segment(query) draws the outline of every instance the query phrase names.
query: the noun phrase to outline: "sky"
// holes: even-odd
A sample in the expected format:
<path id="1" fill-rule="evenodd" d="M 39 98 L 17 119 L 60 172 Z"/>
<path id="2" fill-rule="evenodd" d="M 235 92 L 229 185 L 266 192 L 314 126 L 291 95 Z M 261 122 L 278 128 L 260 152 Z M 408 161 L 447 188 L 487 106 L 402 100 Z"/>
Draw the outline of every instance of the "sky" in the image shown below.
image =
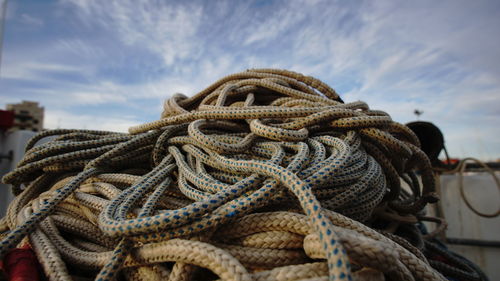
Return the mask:
<path id="1" fill-rule="evenodd" d="M 397 122 L 405 123 L 415 120 L 414 109 L 425 112 L 419 119 L 435 123 L 443 132 L 450 157 L 474 156 L 485 160 L 500 159 L 500 8 L 500 1 L 425 0 L 421 1 L 299 1 L 223 1 L 69 0 L 51 1 L 9 0 L 7 6 L 2 57 L 0 68 L 0 107 L 23 100 L 39 101 L 45 109 L 45 128 L 79 128 L 124 131 L 131 126 L 159 119 L 163 101 L 174 93 L 195 94 L 223 76 L 251 68 L 284 68 L 319 78 L 334 88 L 346 102 L 361 100 L 367 102 L 371 108 L 387 111 Z"/>

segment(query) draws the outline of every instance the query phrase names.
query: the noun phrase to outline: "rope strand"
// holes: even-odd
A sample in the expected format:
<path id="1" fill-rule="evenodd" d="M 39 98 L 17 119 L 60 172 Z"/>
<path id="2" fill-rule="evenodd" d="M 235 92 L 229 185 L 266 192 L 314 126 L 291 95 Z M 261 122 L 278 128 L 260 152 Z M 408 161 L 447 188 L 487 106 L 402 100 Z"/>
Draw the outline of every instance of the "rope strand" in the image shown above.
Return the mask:
<path id="1" fill-rule="evenodd" d="M 7 218 L 1 221 L 0 257 L 28 236 L 49 278 L 64 281 L 75 266 L 87 276 L 102 280 L 120 279 L 122 271 L 131 279 L 152 279 L 191 280 L 204 273 L 201 279 L 244 280 L 350 280 L 367 272 L 395 280 L 445 280 L 407 236 L 398 236 L 397 230 L 409 221 L 397 218 L 418 217 L 426 204 L 435 201 L 434 179 L 429 161 L 418 147 L 418 140 L 408 128 L 393 121 L 386 113 L 371 109 L 363 102 L 344 103 L 333 89 L 317 79 L 285 70 L 255 69 L 225 77 L 192 97 L 176 94 L 165 102 L 162 119 L 130 128 L 129 134 L 83 130 L 53 130 L 40 133 L 29 142 L 25 156 L 16 169 L 5 176 L 2 181 L 12 184 L 19 194 L 9 208 Z M 407 180 L 412 187 L 409 194 L 400 187 L 401 178 Z M 55 140 L 35 146 L 38 140 L 55 135 Z M 412 178 L 416 170 L 422 176 L 422 186 Z M 217 276 L 208 275 L 200 268 L 208 269 Z M 17 188 L 23 184 L 29 186 L 24 190 Z M 380 233 L 391 228 L 387 236 Z"/>

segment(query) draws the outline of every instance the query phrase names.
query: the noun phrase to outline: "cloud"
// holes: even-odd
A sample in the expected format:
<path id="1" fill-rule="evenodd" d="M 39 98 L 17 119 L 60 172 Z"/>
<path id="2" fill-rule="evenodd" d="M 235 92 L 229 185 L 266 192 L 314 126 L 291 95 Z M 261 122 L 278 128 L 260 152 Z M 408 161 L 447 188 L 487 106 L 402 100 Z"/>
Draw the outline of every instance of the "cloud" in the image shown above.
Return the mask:
<path id="1" fill-rule="evenodd" d="M 127 132 L 128 128 L 139 123 L 137 120 L 130 116 L 107 116 L 104 114 L 100 116 L 81 114 L 74 114 L 68 111 L 62 110 L 52 110 L 46 111 L 45 115 L 44 126 L 49 129 L 64 128 L 87 129 L 121 132 Z"/>
<path id="2" fill-rule="evenodd" d="M 52 44 L 53 51 L 58 51 L 64 53 L 72 54 L 73 56 L 77 56 L 81 58 L 89 59 L 93 61 L 97 59 L 103 59 L 106 55 L 105 51 L 100 46 L 88 44 L 88 42 L 78 38 L 63 38 L 58 40 Z"/>
<path id="3" fill-rule="evenodd" d="M 23 24 L 34 26 L 36 26 L 38 27 L 43 25 L 44 24 L 43 20 L 40 19 L 29 15 L 24 13 L 25 14 L 21 14 L 20 17 L 19 21 Z"/>
<path id="4" fill-rule="evenodd" d="M 8 23 L 1 83 L 3 101 L 17 98 L 35 99 L 45 104 L 49 115 L 61 114 L 71 120 L 66 126 L 92 126 L 90 111 L 103 123 L 107 114 L 117 123 L 146 122 L 158 118 L 163 100 L 177 91 L 191 96 L 223 76 L 250 68 L 269 67 L 286 68 L 319 78 L 335 88 L 346 101 L 365 100 L 373 108 L 385 110 L 401 123 L 415 119 L 413 112 L 416 108 L 424 111 L 422 118 L 437 123 L 449 138 L 450 154 L 465 156 L 463 147 L 475 147 L 477 142 L 470 132 L 475 130 L 492 155 L 500 155 L 500 147 L 495 141 L 500 135 L 496 125 L 500 114 L 500 52 L 497 28 L 500 24 L 500 3 L 493 1 L 414 1 L 410 2 L 368 1 L 345 2 L 341 1 L 227 1 L 207 2 L 111 0 L 107 1 L 62 0 L 34 12 L 21 3 L 15 5 L 15 15 L 25 15 L 36 25 L 36 19 L 48 19 L 35 29 L 24 29 Z M 125 119 L 120 112 L 135 113 Z M 36 47 L 28 38 L 36 38 Z M 84 114 L 80 122 L 76 113 Z M 23 20 L 18 16 L 9 21 Z"/>
<path id="5" fill-rule="evenodd" d="M 65 64 L 49 63 L 43 63 L 23 61 L 15 64 L 9 64 L 3 69 L 2 74 L 2 78 L 7 79 L 33 80 L 46 79 L 46 78 L 40 75 L 41 73 L 52 72 L 78 72 L 82 70 L 77 67 Z"/>
<path id="6" fill-rule="evenodd" d="M 130 0 L 124 1 L 89 1 L 67 0 L 62 3 L 73 5 L 82 22 L 89 24 L 89 19 L 101 28 L 105 29 L 119 38 L 123 44 L 136 46 L 147 49 L 163 58 L 166 65 L 171 65 L 178 60 L 187 58 L 198 50 L 199 45 L 196 37 L 202 12 L 201 6 L 195 5 L 181 5 L 168 2 L 134 1 Z"/>
<path id="7" fill-rule="evenodd" d="M 297 9 L 289 8 L 291 9 L 272 9 L 273 13 L 261 18 L 264 20 L 251 28 L 248 37 L 244 40 L 244 45 L 249 45 L 253 43 L 271 40 L 274 40 L 279 37 L 283 36 L 283 33 L 291 28 L 298 22 L 305 18 L 305 14 Z"/>
<path id="8" fill-rule="evenodd" d="M 109 93 L 89 92 L 75 92 L 71 94 L 71 95 L 75 102 L 85 105 L 105 104 L 108 103 L 119 103 L 126 102 L 127 99 L 125 97 L 118 95 Z"/>

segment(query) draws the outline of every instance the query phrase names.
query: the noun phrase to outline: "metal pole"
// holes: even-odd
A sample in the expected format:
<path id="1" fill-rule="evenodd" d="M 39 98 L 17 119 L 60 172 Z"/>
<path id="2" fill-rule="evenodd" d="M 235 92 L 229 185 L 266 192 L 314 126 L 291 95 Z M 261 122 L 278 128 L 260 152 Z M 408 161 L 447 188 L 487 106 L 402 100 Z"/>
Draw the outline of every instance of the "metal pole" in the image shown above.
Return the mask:
<path id="1" fill-rule="evenodd" d="M 473 246 L 484 247 L 492 247 L 499 248 L 500 246 L 500 241 L 482 240 L 475 239 L 459 238 L 446 238 L 446 243 L 450 244 L 459 245 Z"/>
<path id="2" fill-rule="evenodd" d="M 1 1 L 2 1 L 0 8 L 1 9 L 0 14 L 0 58 L 0 74 L 1 72 L 2 61 L 3 45 L 4 29 L 6 17 L 7 5 L 8 0 L 0 0 Z"/>

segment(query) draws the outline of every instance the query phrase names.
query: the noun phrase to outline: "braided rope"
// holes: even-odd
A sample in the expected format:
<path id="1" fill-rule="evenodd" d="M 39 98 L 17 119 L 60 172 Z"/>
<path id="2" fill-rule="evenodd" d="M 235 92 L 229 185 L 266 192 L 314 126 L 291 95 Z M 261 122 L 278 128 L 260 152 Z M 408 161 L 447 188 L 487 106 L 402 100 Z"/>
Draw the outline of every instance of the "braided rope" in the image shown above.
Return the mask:
<path id="1" fill-rule="evenodd" d="M 317 79 L 285 70 L 255 69 L 225 77 L 192 97 L 176 94 L 165 102 L 162 119 L 130 128 L 130 134 L 84 130 L 53 130 L 40 133 L 28 143 L 25 156 L 16 169 L 5 176 L 2 181 L 12 184 L 18 195 L 9 207 L 7 215 L 1 222 L 0 256 L 18 245 L 27 235 L 49 279 L 65 280 L 76 276 L 71 269 L 76 268 L 97 280 L 112 280 L 124 277 L 131 280 L 189 280 L 195 279 L 254 280 L 349 280 L 367 275 L 386 276 L 393 280 L 444 280 L 443 276 L 430 265 L 420 250 L 395 232 L 399 224 L 409 223 L 388 218 L 417 217 L 428 202 L 436 202 L 434 177 L 429 161 L 419 148 L 418 138 L 406 127 L 393 121 L 386 113 L 371 109 L 363 102 L 344 103 L 333 89 Z M 380 226 L 380 232 L 388 223 L 393 231 L 386 236 L 371 227 Z M 36 146 L 37 141 L 48 136 L 56 136 L 55 140 Z M 401 188 L 401 179 L 410 183 L 412 195 Z M 422 185 L 413 177 L 416 170 L 421 175 Z"/>

